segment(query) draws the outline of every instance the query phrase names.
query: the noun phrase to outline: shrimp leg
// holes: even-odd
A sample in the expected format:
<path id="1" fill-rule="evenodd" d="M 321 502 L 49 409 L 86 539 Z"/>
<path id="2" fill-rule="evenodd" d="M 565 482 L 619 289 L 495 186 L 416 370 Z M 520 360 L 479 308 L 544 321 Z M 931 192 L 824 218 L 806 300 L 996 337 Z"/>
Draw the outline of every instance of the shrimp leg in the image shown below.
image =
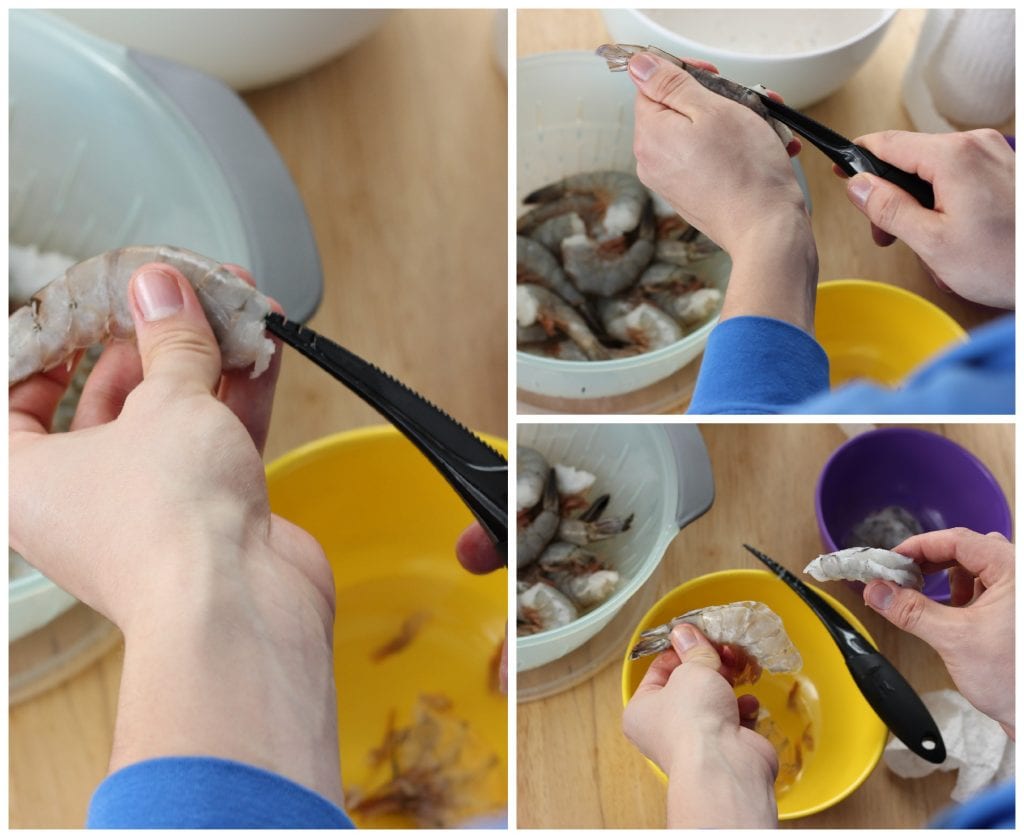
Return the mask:
<path id="1" fill-rule="evenodd" d="M 70 359 L 76 351 L 109 338 L 134 338 L 134 326 L 128 300 L 128 281 L 135 270 L 148 262 L 162 262 L 179 270 L 193 286 L 219 344 L 224 369 L 243 369 L 253 364 L 252 378 L 266 370 L 275 345 L 264 333 L 264 319 L 271 309 L 269 299 L 217 262 L 190 251 L 168 246 L 133 246 L 110 251 L 76 264 L 35 294 L 27 305 L 16 310 L 9 318 L 9 385 L 13 385 L 36 373 L 46 371 Z"/>

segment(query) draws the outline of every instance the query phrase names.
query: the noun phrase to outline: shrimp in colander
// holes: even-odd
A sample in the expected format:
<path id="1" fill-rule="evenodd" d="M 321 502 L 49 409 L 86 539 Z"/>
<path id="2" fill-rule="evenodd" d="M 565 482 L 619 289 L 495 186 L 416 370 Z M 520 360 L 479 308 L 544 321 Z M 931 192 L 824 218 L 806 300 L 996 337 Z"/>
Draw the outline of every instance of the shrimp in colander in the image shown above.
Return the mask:
<path id="1" fill-rule="evenodd" d="M 631 660 L 671 649 L 670 632 L 675 626 L 684 623 L 695 625 L 713 644 L 738 646 L 762 669 L 775 673 L 795 672 L 802 667 L 802 658 L 787 635 L 781 618 L 762 602 L 741 601 L 723 605 L 706 607 L 686 613 L 666 623 L 641 633 L 640 639 L 631 652 Z"/>
<path id="2" fill-rule="evenodd" d="M 272 310 L 269 299 L 216 261 L 187 250 L 169 246 L 134 246 L 113 250 L 78 263 L 33 295 L 29 302 L 9 316 L 9 386 L 71 360 L 75 352 L 110 338 L 133 339 L 134 327 L 128 300 L 128 283 L 133 272 L 146 263 L 163 262 L 179 270 L 193 286 L 220 347 L 224 370 L 252 368 L 252 378 L 267 370 L 275 345 L 264 333 L 264 317 Z"/>

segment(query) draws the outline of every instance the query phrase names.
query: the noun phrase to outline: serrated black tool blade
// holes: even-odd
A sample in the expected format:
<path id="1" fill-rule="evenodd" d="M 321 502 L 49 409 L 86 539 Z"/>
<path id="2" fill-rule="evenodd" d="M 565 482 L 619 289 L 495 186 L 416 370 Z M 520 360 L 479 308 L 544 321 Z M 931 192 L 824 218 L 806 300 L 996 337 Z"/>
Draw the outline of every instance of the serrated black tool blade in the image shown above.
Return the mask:
<path id="1" fill-rule="evenodd" d="M 371 405 L 412 442 L 447 480 L 471 510 L 507 563 L 508 522 L 507 513 L 507 460 L 500 454 L 451 417 L 415 392 L 372 364 L 312 330 L 272 312 L 264 319 L 268 331 L 315 363 Z"/>
<path id="2" fill-rule="evenodd" d="M 945 745 L 935 721 L 919 696 L 893 665 L 879 652 L 834 608 L 788 570 L 757 549 L 745 544 L 745 548 L 763 563 L 796 593 L 820 619 L 839 648 L 854 681 L 872 708 L 893 734 L 914 753 L 929 762 L 940 765 L 946 758 Z"/>
<path id="3" fill-rule="evenodd" d="M 812 143 L 850 176 L 860 173 L 873 174 L 887 180 L 910 194 L 926 209 L 934 209 L 934 193 L 931 184 L 919 177 L 882 160 L 871 152 L 806 115 L 772 99 L 759 91 L 755 91 L 772 116 Z"/>

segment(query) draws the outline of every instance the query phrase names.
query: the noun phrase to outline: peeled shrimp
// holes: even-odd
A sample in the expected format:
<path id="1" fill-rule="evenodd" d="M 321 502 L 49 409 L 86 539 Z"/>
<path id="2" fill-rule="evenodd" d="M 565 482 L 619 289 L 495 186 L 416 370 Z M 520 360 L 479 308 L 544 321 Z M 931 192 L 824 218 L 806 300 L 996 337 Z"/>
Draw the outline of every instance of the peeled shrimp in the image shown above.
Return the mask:
<path id="1" fill-rule="evenodd" d="M 669 636 L 672 628 L 682 623 L 694 624 L 712 643 L 738 645 L 764 669 L 773 673 L 794 672 L 802 667 L 802 658 L 788 637 L 781 619 L 762 602 L 741 601 L 725 605 L 708 607 L 692 611 L 675 618 L 669 622 L 641 633 L 640 640 L 630 653 L 633 660 L 645 655 L 656 654 L 671 648 Z"/>
<path id="2" fill-rule="evenodd" d="M 535 191 L 526 197 L 524 202 L 528 204 L 556 202 L 568 197 L 578 196 L 587 199 L 595 199 L 604 209 L 598 229 L 590 231 L 600 239 L 611 238 L 622 235 L 633 230 L 639 225 L 642 213 L 651 198 L 640 180 L 633 174 L 617 171 L 597 171 L 573 175 Z"/>
<path id="3" fill-rule="evenodd" d="M 609 69 L 614 72 L 625 71 L 632 56 L 641 52 L 649 52 L 676 65 L 691 75 L 702 85 L 713 92 L 744 105 L 766 120 L 775 131 L 784 145 L 788 145 L 794 137 L 786 126 L 772 118 L 757 93 L 745 86 L 724 78 L 708 70 L 694 66 L 656 47 L 624 44 L 604 44 L 597 49 L 597 54 L 606 60 Z"/>
<path id="4" fill-rule="evenodd" d="M 264 333 L 264 317 L 271 311 L 269 299 L 215 261 L 187 250 L 168 246 L 133 246 L 110 251 L 76 264 L 32 296 L 28 304 L 14 312 L 9 319 L 9 386 L 40 372 L 49 370 L 69 360 L 76 351 L 110 338 L 134 338 L 134 326 L 128 302 L 128 282 L 133 272 L 147 262 L 162 262 L 177 268 L 191 282 L 220 346 L 223 369 L 242 369 L 253 365 L 252 378 L 266 370 L 275 345 Z"/>
<path id="5" fill-rule="evenodd" d="M 585 303 L 584 298 L 568 278 L 555 257 L 546 247 L 530 238 L 517 236 L 517 282 L 533 282 L 541 284 L 575 307 L 582 307 Z"/>
<path id="6" fill-rule="evenodd" d="M 603 360 L 609 357 L 608 352 L 600 343 L 581 316 L 567 303 L 555 294 L 544 287 L 528 283 L 517 285 L 517 322 L 520 327 L 529 327 L 539 322 L 551 336 L 560 331 L 574 341 L 590 360 Z"/>
<path id="7" fill-rule="evenodd" d="M 919 590 L 923 587 L 923 575 L 918 565 L 910 558 L 888 550 L 869 547 L 855 547 L 819 556 L 807 565 L 804 571 L 818 581 L 848 580 L 866 582 L 876 579 L 891 581 L 903 587 L 910 587 Z"/>

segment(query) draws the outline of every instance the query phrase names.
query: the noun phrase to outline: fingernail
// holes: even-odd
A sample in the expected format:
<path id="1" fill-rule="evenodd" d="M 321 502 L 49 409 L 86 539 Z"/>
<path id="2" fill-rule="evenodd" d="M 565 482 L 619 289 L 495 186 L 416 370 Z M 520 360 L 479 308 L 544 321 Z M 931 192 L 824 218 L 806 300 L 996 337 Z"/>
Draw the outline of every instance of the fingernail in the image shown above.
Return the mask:
<path id="1" fill-rule="evenodd" d="M 658 67 L 658 62 L 652 57 L 644 53 L 638 53 L 631 58 L 628 64 L 630 73 L 642 81 L 647 81 L 654 73 Z"/>
<path id="2" fill-rule="evenodd" d="M 145 320 L 149 322 L 162 320 L 180 311 L 183 305 L 183 298 L 177 281 L 174 276 L 159 270 L 145 270 L 137 276 L 133 285 L 136 302 Z"/>
<path id="3" fill-rule="evenodd" d="M 869 604 L 877 610 L 882 611 L 888 610 L 893 600 L 894 594 L 894 590 L 884 583 L 879 583 L 870 586 L 867 590 L 867 599 Z"/>
<path id="4" fill-rule="evenodd" d="M 864 207 L 869 197 L 873 187 L 869 178 L 860 175 L 856 175 L 848 181 L 848 193 L 855 204 L 859 207 Z"/>
<path id="5" fill-rule="evenodd" d="M 675 646 L 678 652 L 684 652 L 697 645 L 697 639 L 693 627 L 688 624 L 680 624 L 672 629 L 672 636 L 675 641 Z"/>

